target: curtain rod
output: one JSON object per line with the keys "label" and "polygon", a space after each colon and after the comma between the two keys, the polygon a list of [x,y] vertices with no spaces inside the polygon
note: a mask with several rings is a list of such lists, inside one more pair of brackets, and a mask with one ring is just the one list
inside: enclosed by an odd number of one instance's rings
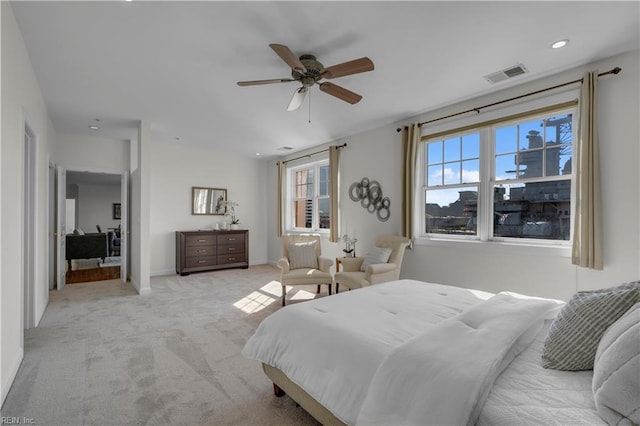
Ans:
{"label": "curtain rod", "polygon": [[[573,84],[580,83],[583,81],[583,77],[579,79],[575,80],[539,90],[514,97],[471,109],[430,120],[418,123],[419,126],[442,120],[471,112],[475,112],[479,114],[481,109],[483,109],[501,104],[526,97],[541,93],[559,88]],[[622,70],[620,67],[616,67],[608,71],[598,74],[598,77],[610,74],[617,74]],[[399,132],[404,128],[398,127],[400,128],[395,129]],[[405,125],[404,130],[409,128]]]}
{"label": "curtain rod", "polygon": [[[329,151],[329,148],[326,149],[322,150],[312,153],[294,158],[282,161],[284,165],[285,164],[291,161],[294,161],[299,159],[306,158],[325,152]],[[346,147],[348,143],[345,143],[341,145],[337,145],[336,148],[341,149]]]}

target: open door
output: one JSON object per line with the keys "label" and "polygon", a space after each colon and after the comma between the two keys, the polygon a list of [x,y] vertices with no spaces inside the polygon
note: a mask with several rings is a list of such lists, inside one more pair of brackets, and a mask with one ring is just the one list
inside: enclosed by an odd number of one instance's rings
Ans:
{"label": "open door", "polygon": [[61,290],[65,286],[66,272],[66,243],[66,169],[57,165],[56,172],[56,230],[55,234],[56,242],[56,276],[57,290]]}
{"label": "open door", "polygon": [[121,176],[121,220],[120,229],[121,227],[120,236],[121,240],[120,247],[120,257],[121,261],[120,266],[120,278],[123,282],[127,282],[128,262],[128,237],[129,233],[128,226],[128,181],[128,172],[123,172]]}

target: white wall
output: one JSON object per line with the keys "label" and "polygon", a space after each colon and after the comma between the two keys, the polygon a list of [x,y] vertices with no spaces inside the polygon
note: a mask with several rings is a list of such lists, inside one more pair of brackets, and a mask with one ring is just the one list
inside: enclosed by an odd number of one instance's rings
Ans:
{"label": "white wall", "polygon": [[116,220],[112,218],[112,203],[121,203],[121,191],[120,184],[113,184],[109,185],[105,184],[78,184],[78,197],[77,201],[78,221],[77,225],[85,232],[97,232],[96,225],[100,225],[103,232],[107,232],[107,228],[117,228],[120,224],[120,220]]}
{"label": "white wall", "polygon": [[240,203],[236,209],[240,224],[240,229],[249,229],[249,261],[251,265],[266,263],[267,194],[265,192],[265,174],[266,162],[238,155],[213,151],[205,148],[187,147],[178,143],[172,144],[154,142],[151,154],[151,225],[150,234],[151,256],[151,275],[175,274],[175,231],[211,229],[215,223],[225,221],[224,215],[203,216],[191,214],[191,187],[196,186],[227,188],[227,199]]}
{"label": "white wall", "polygon": [[1,11],[1,101],[2,105],[0,158],[2,211],[0,224],[1,244],[0,298],[1,310],[1,371],[2,401],[4,401],[23,356],[23,259],[23,224],[24,128],[26,120],[35,133],[36,139],[36,187],[35,260],[35,324],[39,322],[48,301],[47,261],[48,257],[47,228],[48,165],[50,146],[55,137],[54,131],[21,35],[9,2],[0,2]]}
{"label": "white wall", "polygon": [[56,138],[54,150],[52,154],[52,159],[55,163],[64,167],[69,170],[114,173],[120,173],[130,169],[130,145],[129,141],[111,139],[98,136],[83,136],[67,134],[59,134]]}
{"label": "white wall", "polygon": [[[347,223],[350,235],[357,234],[357,249],[362,255],[371,245],[376,235],[384,233],[401,233],[401,134],[396,132],[397,127],[465,110],[557,84],[581,78],[586,70],[606,71],[618,65],[624,70],[616,76],[609,76],[599,79],[599,130],[601,145],[603,184],[605,270],[600,272],[571,266],[570,258],[556,255],[543,255],[514,249],[493,251],[467,244],[455,244],[435,246],[417,245],[406,254],[401,277],[469,287],[495,292],[508,290],[535,295],[567,299],[577,290],[601,288],[640,278],[640,240],[639,236],[640,178],[638,167],[640,131],[638,127],[639,105],[639,88],[638,51],[633,52],[496,93],[456,104],[374,130],[355,135],[345,139],[348,144],[341,157],[341,207],[343,223]],[[380,181],[385,196],[391,198],[391,216],[388,222],[380,222],[347,196],[349,185],[365,176]],[[269,233],[268,262],[275,262],[280,255],[279,241],[274,231]],[[271,160],[267,174],[266,190],[275,197],[276,163]],[[330,256],[341,255],[342,245],[324,242],[323,253]],[[269,223],[275,227],[276,204],[274,200],[269,203]]]}

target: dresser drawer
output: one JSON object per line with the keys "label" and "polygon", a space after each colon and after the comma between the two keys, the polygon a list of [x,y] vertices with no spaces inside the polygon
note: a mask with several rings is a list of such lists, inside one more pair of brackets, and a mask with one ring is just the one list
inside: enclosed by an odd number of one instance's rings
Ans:
{"label": "dresser drawer", "polygon": [[185,245],[188,246],[215,245],[216,243],[216,235],[208,234],[201,235],[185,235]]}
{"label": "dresser drawer", "polygon": [[199,246],[189,246],[185,247],[185,254],[187,257],[198,256],[210,256],[216,254],[216,245],[212,245],[208,246],[203,245]]}
{"label": "dresser drawer", "polygon": [[246,256],[244,252],[243,253],[218,255],[217,260],[218,264],[226,264],[237,263],[246,262]]}
{"label": "dresser drawer", "polygon": [[229,254],[235,254],[244,253],[245,249],[244,242],[242,242],[235,244],[231,244],[219,245],[217,248],[217,253],[218,255]]}
{"label": "dresser drawer", "polygon": [[217,244],[244,244],[245,238],[245,234],[241,233],[229,233],[231,234],[218,235],[217,238]]}
{"label": "dresser drawer", "polygon": [[215,265],[217,260],[216,256],[195,256],[191,257],[186,257],[185,262],[187,268],[200,267]]}

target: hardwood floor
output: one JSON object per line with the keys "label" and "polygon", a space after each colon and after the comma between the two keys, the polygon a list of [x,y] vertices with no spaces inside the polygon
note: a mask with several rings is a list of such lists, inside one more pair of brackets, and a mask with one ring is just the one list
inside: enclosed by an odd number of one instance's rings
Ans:
{"label": "hardwood floor", "polygon": [[85,269],[74,271],[67,271],[66,278],[66,283],[68,284],[81,283],[106,280],[116,279],[120,278],[120,266],[114,266],[110,267],[97,268],[89,269]]}

